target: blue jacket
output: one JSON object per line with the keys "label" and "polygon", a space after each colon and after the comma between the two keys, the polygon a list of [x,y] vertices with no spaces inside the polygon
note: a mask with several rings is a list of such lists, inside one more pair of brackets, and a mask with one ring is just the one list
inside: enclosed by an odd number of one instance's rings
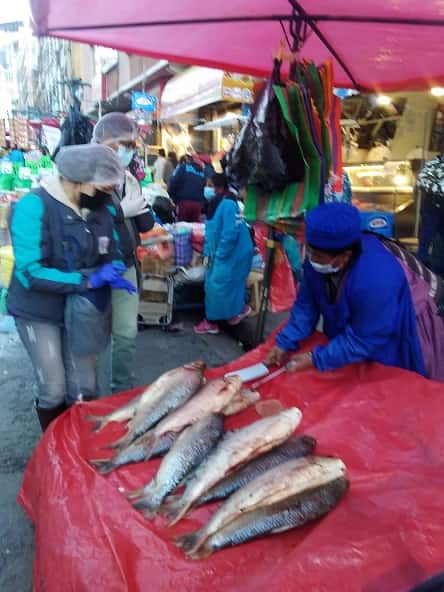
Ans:
{"label": "blue jacket", "polygon": [[[8,293],[8,310],[11,315],[23,318],[63,325],[66,294],[83,293],[87,295],[91,292],[100,300],[109,293],[109,289],[105,288],[97,291],[88,291],[88,279],[91,272],[100,264],[118,258],[118,239],[113,227],[111,214],[108,208],[103,208],[102,216],[97,212],[92,213],[90,225],[69,206],[59,201],[42,188],[24,196],[14,207],[10,227],[15,259],[15,267]],[[107,256],[99,254],[99,239],[104,236],[109,240]]]}
{"label": "blue jacket", "polygon": [[329,370],[339,368],[351,363],[370,360],[415,371],[425,376],[425,367],[416,325],[416,317],[409,286],[403,270],[397,260],[381,243],[376,237],[363,235],[362,240],[362,253],[354,263],[344,279],[336,303],[330,303],[327,296],[325,276],[314,271],[308,260],[304,264],[304,277],[288,323],[277,337],[277,345],[287,351],[299,349],[299,342],[309,337],[313,333],[321,314],[324,321],[324,331],[331,341],[325,346],[317,346],[313,353],[314,364],[320,370]]}
{"label": "blue jacket", "polygon": [[195,163],[187,163],[177,167],[169,183],[168,191],[171,197],[176,204],[184,201],[203,202],[203,193],[206,182],[205,172]]}
{"label": "blue jacket", "polygon": [[253,254],[253,243],[247,226],[240,214],[239,207],[236,202],[230,199],[223,199],[217,208],[212,218],[205,223],[205,234],[204,255],[209,257],[210,261],[205,280],[205,306],[206,318],[211,321],[231,319],[241,313],[245,304],[246,282],[250,271]]}

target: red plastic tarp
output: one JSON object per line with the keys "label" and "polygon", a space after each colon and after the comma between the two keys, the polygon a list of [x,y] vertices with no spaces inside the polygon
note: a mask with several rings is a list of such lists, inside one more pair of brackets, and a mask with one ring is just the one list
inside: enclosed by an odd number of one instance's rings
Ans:
{"label": "red plastic tarp", "polygon": [[[292,307],[296,298],[296,286],[292,270],[290,264],[281,244],[278,243],[275,250],[269,300],[269,309],[273,312],[282,312],[289,311]],[[266,261],[268,233],[268,229],[267,225],[261,222],[254,223],[255,243],[259,249],[264,261]]]}
{"label": "red plastic tarp", "polygon": [[[263,76],[269,76],[271,58],[283,36],[279,20],[292,14],[289,0],[225,0],[221,2],[202,2],[198,0],[168,0],[147,3],[143,0],[113,3],[106,0],[31,0],[35,32],[42,35],[50,35],[82,42],[107,46],[131,53],[167,59],[175,62],[202,65]],[[301,57],[320,62],[333,56],[324,43],[329,43],[349,70],[349,75],[335,58],[336,86],[353,86],[352,80],[363,87],[380,90],[421,89],[444,83],[444,68],[439,40],[444,22],[444,5],[442,0],[375,0],[368,2],[345,0],[299,0],[300,8],[312,16],[323,40],[313,31],[301,51]],[[237,19],[234,23],[219,19]],[[200,18],[200,23],[188,24]]]}
{"label": "red plastic tarp", "polygon": [[[56,421],[44,435],[27,466],[19,501],[35,525],[36,546],[34,580],[34,592],[90,591],[124,592],[167,591],[218,592],[403,592],[444,567],[444,386],[411,373],[375,364],[359,364],[333,372],[319,373],[315,370],[281,377],[261,388],[263,398],[279,398],[285,406],[298,405],[305,415],[298,433],[308,433],[318,438],[318,453],[341,456],[348,468],[351,488],[337,508],[324,519],[302,529],[251,542],[243,546],[226,550],[200,561],[189,560],[169,542],[172,535],[193,530],[207,520],[214,508],[202,507],[169,531],[159,517],[151,524],[135,511],[119,491],[138,488],[153,475],[159,460],[126,467],[103,478],[88,464],[87,459],[104,455],[100,446],[116,438],[124,430],[115,423],[99,434],[91,433],[91,425],[82,419],[86,412],[104,413],[131,399],[133,392],[74,407]],[[211,378],[261,360],[270,342],[224,368],[207,372]],[[254,408],[228,421],[230,428],[258,419]]]}

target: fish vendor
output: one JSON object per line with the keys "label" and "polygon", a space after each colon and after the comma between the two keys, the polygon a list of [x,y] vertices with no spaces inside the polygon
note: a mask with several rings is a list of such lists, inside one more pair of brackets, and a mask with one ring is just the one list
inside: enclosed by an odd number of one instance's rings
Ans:
{"label": "fish vendor", "polygon": [[[355,362],[372,361],[413,371],[432,379],[444,381],[444,319],[439,314],[443,296],[443,282],[425,267],[413,256],[395,242],[373,234],[362,233],[359,211],[347,203],[332,203],[319,206],[306,215],[305,224],[307,251],[302,282],[288,322],[277,336],[275,345],[264,361],[269,365],[282,363],[290,356],[293,362],[289,369],[296,371],[314,367],[320,371],[334,370]],[[313,334],[322,316],[323,330],[329,341],[326,345],[318,345],[311,352],[294,354],[302,342]]]}

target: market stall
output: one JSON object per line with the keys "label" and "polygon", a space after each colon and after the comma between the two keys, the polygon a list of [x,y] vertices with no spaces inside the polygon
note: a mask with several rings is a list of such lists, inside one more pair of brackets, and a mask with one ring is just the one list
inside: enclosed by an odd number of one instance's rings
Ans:
{"label": "market stall", "polygon": [[[83,415],[111,411],[137,393],[128,393],[73,408],[59,418],[44,435],[27,468],[19,500],[36,527],[36,556],[33,581],[36,591],[102,589],[135,592],[149,588],[163,590],[299,590],[367,592],[406,592],[409,588],[442,569],[442,515],[443,387],[412,373],[376,364],[358,364],[333,372],[308,371],[296,375],[284,374],[260,389],[263,400],[273,399],[285,407],[297,405],[304,415],[299,433],[308,433],[318,439],[319,453],[338,455],[347,466],[351,487],[341,504],[324,519],[306,527],[221,552],[200,561],[189,560],[171,543],[171,536],[192,530],[206,522],[214,508],[203,507],[169,530],[161,517],[149,523],[129,505],[122,493],[140,486],[156,471],[158,460],[124,467],[104,478],[87,461],[104,455],[101,447],[124,433],[116,424],[96,434]],[[33,0],[34,28],[40,34],[111,46],[125,51],[269,77],[271,57],[283,35],[297,55],[301,79],[290,76],[292,97],[272,79],[268,87],[291,130],[289,140],[312,159],[310,171],[307,159],[298,179],[291,179],[294,193],[275,197],[261,210],[261,197],[250,191],[251,219],[281,224],[281,231],[317,202],[332,158],[329,127],[337,115],[327,91],[323,105],[318,88],[331,89],[333,84],[365,90],[417,89],[444,82],[439,46],[429,41],[444,25],[444,10],[439,2],[373,2],[371,6],[347,2],[276,0],[260,3],[228,1],[224,5],[168,2],[151,7],[148,20],[141,21],[143,2],[132,2],[114,9],[100,0],[86,10],[88,4]],[[267,263],[261,309],[265,313],[275,258],[276,227],[268,227],[265,242]],[[207,372],[209,378],[259,362],[271,346],[270,342],[225,368]],[[258,417],[253,407],[226,422],[226,427],[244,426]],[[304,77],[307,72],[319,101],[315,108],[301,101],[310,85]],[[302,138],[298,137],[298,122],[315,123]],[[292,113],[288,113],[288,97],[293,98]],[[328,154],[318,154],[321,141]],[[305,174],[311,185],[300,183]],[[334,78],[328,63],[334,62]],[[264,325],[261,314],[258,335]],[[286,65],[281,74],[287,82]]]}
{"label": "market stall", "polygon": [[[443,534],[441,524],[444,511],[442,457],[444,448],[442,386],[405,371],[374,364],[357,364],[335,372],[283,375],[260,388],[263,400],[277,399],[286,407],[297,405],[303,413],[303,421],[297,432],[311,435],[318,440],[318,453],[339,455],[346,464],[351,485],[340,505],[322,520],[304,528],[251,542],[198,561],[188,559],[171,543],[172,536],[193,530],[206,522],[215,509],[214,504],[194,511],[174,528],[166,529],[163,517],[149,522],[129,504],[123,493],[141,486],[152,476],[160,463],[155,460],[124,467],[104,478],[87,461],[105,455],[102,448],[124,432],[120,424],[111,424],[96,434],[84,417],[87,413],[104,414],[135,396],[136,391],[76,406],[59,418],[43,436],[26,470],[19,501],[36,527],[36,554],[34,566],[34,591],[72,589],[78,592],[103,589],[113,592],[152,590],[234,591],[300,590],[364,592],[407,592],[411,587],[442,569]],[[209,378],[261,361],[271,342],[227,366],[206,372]],[[254,407],[226,421],[227,428],[244,425],[258,418]]]}

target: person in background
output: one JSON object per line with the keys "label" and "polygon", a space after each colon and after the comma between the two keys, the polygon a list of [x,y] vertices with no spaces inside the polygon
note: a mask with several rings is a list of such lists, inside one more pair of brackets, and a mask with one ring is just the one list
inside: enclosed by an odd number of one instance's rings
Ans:
{"label": "person in background", "polygon": [[325,197],[325,203],[336,202],[342,202],[351,204],[353,197],[352,191],[352,187],[349,176],[346,171],[343,171],[342,178],[342,191],[338,192],[335,189],[336,177],[333,175],[330,177]]}
{"label": "person in background", "polygon": [[129,171],[133,177],[137,179],[141,183],[146,177],[146,173],[144,167],[144,163],[140,156],[135,152],[128,168]]}
{"label": "person in background", "polygon": [[[421,262],[428,266],[436,273],[440,275],[444,275],[444,250],[443,246],[444,234],[444,152],[443,148],[441,154],[428,161],[418,176],[417,181],[417,185],[424,193],[424,197],[422,202],[418,251],[417,255]],[[431,246],[433,252],[430,256],[430,250]]]}
{"label": "person in background", "polygon": [[205,280],[205,318],[193,328],[196,334],[219,334],[219,327],[216,321],[226,321],[231,325],[237,325],[250,314],[251,308],[245,304],[246,284],[249,273],[251,269],[254,247],[247,225],[241,216],[237,201],[229,193],[227,178],[221,174],[215,174],[205,187],[205,196],[206,202],[204,210],[206,218],[205,229],[204,256],[207,262],[207,270]]}
{"label": "person in background", "polygon": [[179,164],[178,161],[177,156],[175,152],[169,152],[167,161],[165,165],[163,179],[164,184],[167,188],[173,175],[175,170]]}
{"label": "person in background", "polygon": [[215,171],[214,167],[212,163],[211,156],[207,154],[199,154],[198,156],[204,166],[204,171],[206,178],[207,179],[211,179],[215,173]]}
{"label": "person in background", "polygon": [[[11,235],[15,259],[15,267],[8,295],[8,311],[15,319],[19,335],[31,359],[38,384],[36,408],[42,431],[69,406],[81,398],[90,399],[97,396],[96,377],[98,354],[107,347],[111,337],[110,309],[111,299],[110,287],[132,291],[135,287],[121,277],[125,268],[121,262],[117,263],[120,253],[114,237],[112,217],[109,210],[110,196],[104,189],[120,184],[123,177],[123,169],[114,151],[102,146],[83,145],[62,148],[57,157],[58,175],[46,178],[39,189],[33,190],[17,202],[11,217]],[[90,221],[82,217],[83,208],[90,210]]]}
{"label": "person in background", "polygon": [[[112,291],[112,356],[103,356],[100,374],[101,394],[106,394],[111,384],[113,392],[128,390],[134,386],[133,366],[138,328],[138,318],[139,300],[137,295],[119,291]],[[140,233],[147,232],[154,226],[154,220],[141,193],[138,181],[126,169],[124,183],[112,196],[117,213],[115,222],[123,257],[127,270],[124,276],[130,282],[137,285],[138,281],[136,250],[140,242]],[[116,152],[125,170],[133,159],[138,132],[137,124],[124,113],[108,113],[98,121],[93,133],[93,141],[111,147]]]}
{"label": "person in background", "polygon": [[153,169],[154,175],[154,179],[153,179],[155,183],[164,183],[164,172],[167,162],[165,150],[162,148],[158,151],[158,156],[154,164]]}
{"label": "person in background", "polygon": [[438,314],[438,304],[441,298],[438,288],[439,280],[424,267],[420,276],[417,272],[419,263],[416,259],[410,264],[406,253],[397,253],[390,241],[384,242],[384,237],[361,233],[359,210],[344,202],[321,205],[309,212],[305,218],[307,250],[303,279],[289,321],[276,338],[276,345],[269,353],[264,362],[269,365],[283,363],[291,352],[297,351],[303,341],[312,335],[322,314],[325,333],[329,339],[328,344],[316,346],[311,352],[292,355],[291,371],[315,368],[320,371],[334,370],[356,362],[373,361],[410,370],[430,378],[444,381],[444,321]]}
{"label": "person in background", "polygon": [[203,194],[206,181],[203,166],[198,160],[193,157],[188,157],[187,161],[177,167],[169,183],[168,191],[171,198],[175,203],[178,209],[178,220],[189,222],[200,222],[203,204]]}

